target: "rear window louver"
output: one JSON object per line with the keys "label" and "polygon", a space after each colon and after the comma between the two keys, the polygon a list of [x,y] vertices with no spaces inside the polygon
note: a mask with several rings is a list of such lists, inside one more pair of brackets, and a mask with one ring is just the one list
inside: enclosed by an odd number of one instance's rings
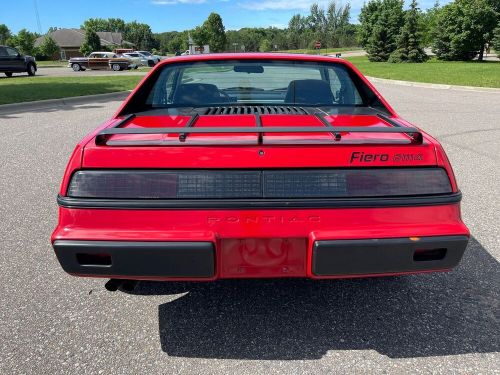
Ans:
{"label": "rear window louver", "polygon": [[305,115],[309,114],[307,110],[301,107],[289,106],[222,106],[218,107],[211,107],[207,108],[203,115],[242,115],[246,114],[251,115],[257,114],[266,115]]}

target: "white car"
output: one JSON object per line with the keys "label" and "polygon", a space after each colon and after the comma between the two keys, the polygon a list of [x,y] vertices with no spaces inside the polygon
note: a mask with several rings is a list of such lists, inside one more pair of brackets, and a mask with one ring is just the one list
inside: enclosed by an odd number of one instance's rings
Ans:
{"label": "white car", "polygon": [[138,52],[131,52],[127,53],[123,53],[123,56],[128,58],[138,63],[138,65],[151,67],[155,65],[156,63],[153,58],[150,58]]}
{"label": "white car", "polygon": [[157,64],[161,59],[161,57],[157,55],[153,55],[153,54],[147,51],[136,51],[136,53],[138,53],[144,56],[149,59],[153,59],[154,63]]}

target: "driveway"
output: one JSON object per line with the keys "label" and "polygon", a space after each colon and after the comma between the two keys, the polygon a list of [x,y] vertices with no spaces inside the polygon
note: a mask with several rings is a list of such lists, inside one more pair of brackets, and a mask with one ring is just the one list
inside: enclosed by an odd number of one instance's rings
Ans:
{"label": "driveway", "polygon": [[463,373],[500,373],[500,287],[500,240],[498,226],[500,219],[500,182],[498,177],[500,140],[500,105],[500,93],[445,90],[376,84],[399,113],[430,132],[442,142],[451,160],[464,195],[462,215],[474,235],[461,265],[454,272],[389,278],[315,282],[307,280],[227,280],[214,283],[166,283],[140,282],[133,294],[105,292],[103,280],[82,279],[69,276],[62,271],[51,250],[49,237],[56,221],[57,209],[55,198],[65,165],[76,141],[113,113],[120,103],[108,102],[11,113],[0,112],[0,247],[0,354],[0,373],[5,374],[178,374],[244,374]]}

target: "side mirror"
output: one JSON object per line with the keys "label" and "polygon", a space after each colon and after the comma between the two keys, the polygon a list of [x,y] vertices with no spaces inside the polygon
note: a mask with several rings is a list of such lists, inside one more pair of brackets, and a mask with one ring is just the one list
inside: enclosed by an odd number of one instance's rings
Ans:
{"label": "side mirror", "polygon": [[18,59],[19,57],[20,59],[21,55],[18,51],[17,56]]}

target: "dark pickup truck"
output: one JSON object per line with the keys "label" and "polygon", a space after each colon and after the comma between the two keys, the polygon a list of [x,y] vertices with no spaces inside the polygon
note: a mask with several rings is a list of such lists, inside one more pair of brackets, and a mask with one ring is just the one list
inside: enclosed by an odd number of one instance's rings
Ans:
{"label": "dark pickup truck", "polygon": [[25,72],[29,74],[27,75],[33,76],[36,74],[37,68],[36,63],[34,57],[20,54],[15,48],[0,45],[0,72],[4,72],[7,77],[11,77],[15,73],[20,73]]}
{"label": "dark pickup truck", "polygon": [[87,69],[91,69],[108,70],[110,69],[115,71],[126,70],[137,67],[130,59],[126,58],[119,57],[115,54],[111,52],[92,52],[89,56],[85,57],[79,57],[71,58],[69,61],[68,67],[70,67],[75,71],[83,71]]}

